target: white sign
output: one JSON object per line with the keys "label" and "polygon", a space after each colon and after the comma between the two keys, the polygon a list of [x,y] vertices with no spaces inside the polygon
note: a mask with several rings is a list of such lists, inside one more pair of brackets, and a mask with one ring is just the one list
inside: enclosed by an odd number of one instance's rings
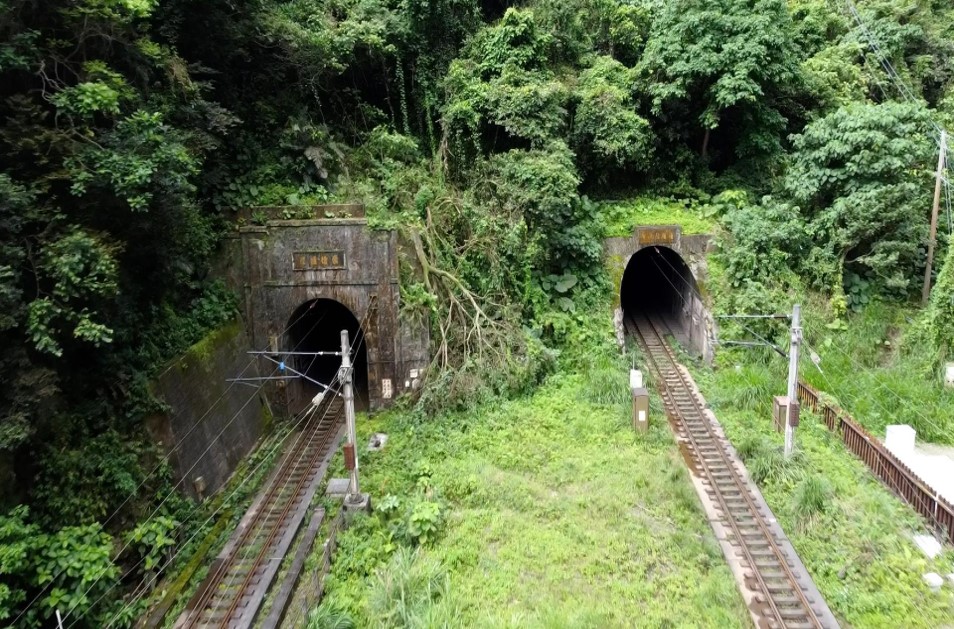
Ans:
{"label": "white sign", "polygon": [[643,388],[643,377],[641,371],[634,369],[632,369],[630,373],[630,389]]}
{"label": "white sign", "polygon": [[385,399],[391,399],[393,392],[392,383],[391,379],[382,379],[382,397]]}

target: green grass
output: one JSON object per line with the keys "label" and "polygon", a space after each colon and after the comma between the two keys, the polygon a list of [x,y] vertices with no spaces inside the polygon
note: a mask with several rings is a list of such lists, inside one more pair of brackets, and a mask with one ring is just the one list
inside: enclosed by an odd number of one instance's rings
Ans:
{"label": "green grass", "polygon": [[815,387],[826,392],[876,437],[884,439],[886,426],[892,424],[909,424],[917,430],[917,439],[946,444],[954,444],[954,390],[943,388],[939,375],[921,373],[920,365],[924,363],[918,355],[922,348],[903,348],[904,335],[918,313],[911,307],[874,302],[861,312],[850,315],[845,329],[831,329],[825,325],[828,316],[824,303],[813,299],[808,305],[805,329],[808,344],[821,358],[821,372],[808,361],[803,362],[803,377]]}
{"label": "green grass", "polygon": [[717,223],[714,214],[710,213],[705,205],[682,200],[646,197],[638,197],[622,201],[605,203],[600,206],[605,225],[605,237],[627,237],[632,235],[636,226],[643,225],[681,225],[683,234],[695,234],[712,233]]}
{"label": "green grass", "polygon": [[[410,567],[400,529],[381,510],[343,535],[323,608],[346,611],[358,626],[450,626],[485,627],[748,626],[748,614],[704,516],[666,423],[659,419],[646,435],[635,435],[630,425],[625,360],[604,357],[577,371],[556,374],[532,396],[426,422],[394,411],[360,423],[362,440],[375,430],[391,435],[385,451],[364,456],[361,463],[363,488],[381,505],[410,504],[422,499],[442,504],[442,524],[436,540],[423,544],[416,559],[424,567]],[[386,610],[396,611],[405,620],[388,622]]]}
{"label": "green grass", "polygon": [[[786,367],[779,358],[765,363],[751,353],[726,352],[721,355],[717,371],[697,370],[697,378],[705,396],[760,486],[765,497],[832,610],[847,625],[855,627],[940,627],[954,619],[954,593],[949,587],[933,594],[921,579],[928,570],[946,574],[954,571],[954,555],[951,551],[929,562],[911,541],[911,534],[925,531],[924,521],[910,508],[889,492],[819,419],[805,412],[796,433],[797,453],[789,463],[780,455],[782,437],[771,428],[771,395],[783,393]],[[868,375],[855,371],[855,378],[864,379]]]}

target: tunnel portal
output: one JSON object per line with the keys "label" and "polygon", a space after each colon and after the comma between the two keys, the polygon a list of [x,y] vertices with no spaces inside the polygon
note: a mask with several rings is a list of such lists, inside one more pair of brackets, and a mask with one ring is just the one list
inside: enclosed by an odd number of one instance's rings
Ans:
{"label": "tunnel portal", "polygon": [[[306,355],[313,352],[341,352],[341,331],[347,328],[352,348],[352,359],[354,367],[354,391],[356,409],[367,410],[369,405],[367,348],[364,333],[355,315],[346,307],[335,300],[320,298],[302,304],[291,316],[286,348],[290,351],[305,353],[297,355],[292,359],[295,369],[311,379],[327,385],[333,381],[341,365],[341,357],[333,355],[323,356]],[[294,397],[306,402],[323,389],[307,379],[298,380],[301,394]]]}
{"label": "tunnel portal", "polygon": [[684,347],[699,354],[706,354],[706,327],[704,305],[693,273],[680,255],[669,247],[655,245],[642,248],[633,254],[626,266],[620,288],[620,304],[625,317],[641,314],[668,328]]}

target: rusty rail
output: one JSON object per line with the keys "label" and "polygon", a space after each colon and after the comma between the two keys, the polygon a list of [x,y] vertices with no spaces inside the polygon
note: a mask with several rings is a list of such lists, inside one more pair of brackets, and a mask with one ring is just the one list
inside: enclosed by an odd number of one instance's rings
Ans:
{"label": "rusty rail", "polygon": [[799,380],[797,394],[801,403],[820,415],[830,430],[839,435],[847,448],[867,465],[871,470],[889,489],[902,498],[920,514],[928,520],[938,533],[954,545],[954,507],[930,487],[876,438],[872,436],[844,410],[821,400],[817,391],[805,382]]}
{"label": "rusty rail", "polygon": [[282,622],[282,626],[299,627],[306,625],[310,611],[320,604],[324,596],[326,578],[330,572],[334,554],[337,548],[337,536],[346,526],[342,509],[331,523],[328,530],[328,536],[323,544],[321,560],[316,569],[312,570],[305,576],[299,580],[292,600],[288,603],[286,612]]}

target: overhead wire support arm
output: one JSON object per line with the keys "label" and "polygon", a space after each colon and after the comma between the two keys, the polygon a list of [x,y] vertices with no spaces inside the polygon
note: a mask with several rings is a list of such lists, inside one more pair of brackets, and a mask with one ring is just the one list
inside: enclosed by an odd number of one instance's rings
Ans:
{"label": "overhead wire support arm", "polygon": [[334,356],[338,357],[342,356],[342,352],[332,351],[309,352],[295,351],[248,351],[247,353],[251,355],[258,355],[267,357],[279,355],[286,356]]}
{"label": "overhead wire support arm", "polygon": [[263,357],[279,366],[279,370],[282,371],[286,370],[322,388],[324,392],[331,391],[330,387],[289,366],[283,361],[278,360],[264,353]]}
{"label": "overhead wire support arm", "polygon": [[262,383],[270,381],[275,381],[295,379],[300,377],[296,375],[291,376],[277,376],[237,378],[232,378],[226,379],[226,382],[238,384],[241,384],[255,388],[262,385],[253,384],[257,382]]}

